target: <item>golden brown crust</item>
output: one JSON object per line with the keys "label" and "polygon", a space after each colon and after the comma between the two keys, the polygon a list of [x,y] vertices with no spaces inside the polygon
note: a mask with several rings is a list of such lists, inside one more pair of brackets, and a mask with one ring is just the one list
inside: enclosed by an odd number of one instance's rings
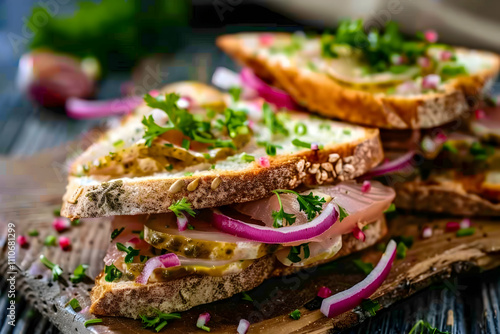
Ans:
{"label": "golden brown crust", "polygon": [[496,54],[481,52],[485,57],[494,58],[494,65],[491,69],[479,71],[473,75],[465,77],[459,77],[449,82],[445,92],[407,97],[381,94],[377,94],[348,87],[333,80],[325,74],[301,70],[291,66],[284,66],[277,62],[270,63],[266,58],[257,56],[255,51],[245,46],[242,37],[250,34],[226,35],[218,38],[216,43],[220,48],[242,64],[253,69],[256,74],[290,93],[294,99],[311,110],[325,116],[335,118],[354,123],[384,128],[429,128],[441,125],[451,121],[461,115],[478,102],[480,94],[485,86],[492,82],[500,67],[500,59]]}
{"label": "golden brown crust", "polygon": [[[316,153],[312,151],[282,156],[272,161],[269,168],[260,167],[255,161],[249,168],[237,171],[218,171],[190,176],[173,176],[167,173],[149,177],[120,179],[102,183],[90,178],[70,177],[66,193],[63,198],[62,215],[71,218],[161,213],[169,211],[168,207],[176,201],[185,197],[192,203],[194,208],[206,208],[250,201],[266,197],[274,189],[293,189],[302,184],[309,185],[322,184],[351,179],[360,176],[378,164],[383,158],[378,129],[366,129],[364,138],[345,144],[328,146]],[[189,191],[186,186],[196,179],[200,178],[197,188],[193,191]],[[175,182],[179,182],[180,191],[173,193],[169,190]],[[212,185],[217,177],[222,181],[214,190]],[[337,153],[340,158],[332,159]]]}
{"label": "golden brown crust", "polygon": [[[91,304],[90,312],[96,315],[107,316],[119,316],[137,318],[141,315],[154,316],[156,309],[166,313],[184,311],[195,306],[227,298],[235,294],[253,289],[259,285],[266,279],[272,276],[289,275],[301,269],[297,267],[285,267],[281,265],[277,265],[274,256],[268,255],[257,260],[251,265],[239,273],[220,277],[192,275],[166,282],[142,285],[131,282],[110,283],[105,281],[102,272],[96,279],[96,284],[91,292]],[[356,239],[351,234],[342,236],[342,248],[338,254],[332,258],[307,266],[311,267],[334,260],[371,246],[381,239],[387,232],[387,227],[384,218],[374,223],[365,231],[366,241],[362,242]]]}
{"label": "golden brown crust", "polygon": [[399,208],[409,210],[467,216],[500,216],[500,204],[494,203],[475,194],[467,192],[463,187],[461,183],[453,180],[440,183],[436,182],[431,184],[417,180],[399,184],[395,187],[397,195],[395,199],[395,205]]}

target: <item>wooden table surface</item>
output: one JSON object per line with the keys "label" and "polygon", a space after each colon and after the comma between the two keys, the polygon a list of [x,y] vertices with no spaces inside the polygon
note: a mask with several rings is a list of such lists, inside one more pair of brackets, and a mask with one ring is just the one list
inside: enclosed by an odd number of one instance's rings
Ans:
{"label": "wooden table surface", "polygon": [[[448,279],[405,300],[380,313],[357,327],[348,330],[344,333],[401,333],[419,319],[424,319],[441,328],[445,328],[448,310],[454,310],[455,324],[450,333],[500,333],[500,270],[496,269],[483,273],[470,274],[456,278]],[[0,154],[10,157],[19,157],[31,155],[51,147],[61,146],[68,150],[75,149],[63,144],[77,138],[88,129],[99,124],[100,120],[78,121],[67,118],[64,113],[51,111],[34,106],[17,92],[12,81],[8,81],[2,84],[3,88],[0,94]],[[214,68],[218,66],[234,67],[231,61],[213,47],[213,37],[200,36],[198,40],[193,40],[191,44],[197,47],[187,47],[174,56],[167,57],[161,61],[161,71],[169,74],[162,80],[162,83],[172,82],[184,79],[198,79],[202,81],[208,81]],[[55,333],[59,332],[45,318],[20,299],[18,303],[17,318],[17,326],[13,328],[4,322],[1,326],[0,334],[7,333]],[[101,84],[100,98],[119,96],[119,88],[121,83],[129,79],[128,74],[113,74]],[[5,319],[8,300],[6,293],[7,285],[3,279],[0,284],[2,294],[0,301],[0,311],[1,319]],[[0,159],[0,174],[6,161]],[[11,72],[15,69],[5,69]]]}

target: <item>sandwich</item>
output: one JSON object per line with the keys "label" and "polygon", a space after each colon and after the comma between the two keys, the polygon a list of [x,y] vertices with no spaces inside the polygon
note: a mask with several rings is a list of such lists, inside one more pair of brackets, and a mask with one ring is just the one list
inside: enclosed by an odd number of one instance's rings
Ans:
{"label": "sandwich", "polygon": [[[95,315],[140,318],[147,323],[149,317],[182,311],[253,289],[270,277],[291,274],[299,270],[325,263],[368,247],[379,241],[388,232],[383,213],[390,207],[395,195],[394,190],[375,181],[359,183],[355,180],[381,162],[383,154],[378,130],[329,120],[298,111],[276,108],[259,98],[241,99],[238,89],[225,94],[203,84],[186,82],[166,86],[163,90],[145,95],[145,103],[125,118],[119,126],[111,129],[72,162],[68,184],[61,213],[69,218],[113,216],[110,244],[100,273],[91,292],[92,305],[89,310]],[[392,244],[392,250],[383,262],[389,270],[396,250]],[[334,316],[326,304],[324,314]]]}
{"label": "sandwich", "polygon": [[490,52],[459,48],[437,43],[438,35],[433,31],[427,31],[413,38],[403,36],[395,22],[389,22],[383,31],[376,29],[366,31],[362,20],[352,21],[348,20],[341,23],[335,34],[325,33],[320,36],[308,36],[302,33],[242,33],[222,36],[217,39],[217,46],[241,64],[249,68],[261,79],[287,92],[298,104],[315,113],[349,122],[387,129],[421,129],[437,127],[450,122],[466,113],[477,105],[483,90],[491,85],[500,67],[499,56]]}

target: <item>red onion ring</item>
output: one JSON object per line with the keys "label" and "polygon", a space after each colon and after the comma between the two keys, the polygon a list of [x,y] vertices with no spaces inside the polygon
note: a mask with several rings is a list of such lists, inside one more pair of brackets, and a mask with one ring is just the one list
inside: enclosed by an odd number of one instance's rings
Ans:
{"label": "red onion ring", "polygon": [[393,160],[376,167],[367,172],[362,178],[367,179],[377,176],[383,175],[389,173],[399,171],[405,168],[410,165],[416,153],[413,149],[405,154]]}
{"label": "red onion ring", "polygon": [[117,115],[129,112],[138,107],[143,102],[143,98],[138,96],[129,97],[107,100],[87,100],[76,98],[69,98],[66,103],[66,112],[68,116],[77,119],[85,119],[96,118],[114,115]]}
{"label": "red onion ring", "polygon": [[141,284],[147,284],[149,278],[155,269],[160,268],[165,268],[176,267],[182,265],[179,259],[176,254],[171,253],[167,253],[169,254],[165,254],[151,258],[147,260],[141,273],[136,279],[135,282]]}
{"label": "red onion ring", "polygon": [[388,245],[378,264],[370,274],[362,281],[352,287],[351,288],[336,294],[323,300],[321,307],[321,312],[326,316],[330,318],[341,314],[352,309],[360,304],[364,299],[368,299],[382,284],[387,277],[390,271],[395,258],[397,245],[395,241],[391,240]]}
{"label": "red onion ring", "polygon": [[338,211],[330,202],[319,215],[309,223],[300,225],[277,228],[262,226],[246,223],[236,219],[227,216],[223,214],[217,209],[213,209],[213,216],[212,223],[214,227],[226,233],[242,237],[254,241],[271,244],[278,244],[304,241],[320,235],[329,229],[337,220],[339,216]]}
{"label": "red onion ring", "polygon": [[252,70],[248,68],[243,68],[240,73],[240,77],[242,84],[256,91],[258,95],[268,102],[273,104],[280,108],[284,108],[294,110],[300,109],[300,107],[292,98],[289,94],[281,90],[271,86],[267,84],[262,80],[254,74]]}

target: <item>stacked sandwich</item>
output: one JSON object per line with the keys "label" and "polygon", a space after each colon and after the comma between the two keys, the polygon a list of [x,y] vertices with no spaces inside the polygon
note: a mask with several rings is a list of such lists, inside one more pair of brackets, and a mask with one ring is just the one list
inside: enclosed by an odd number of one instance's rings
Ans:
{"label": "stacked sandwich", "polygon": [[[70,218],[113,216],[110,244],[92,294],[91,312],[97,315],[142,318],[181,311],[255,288],[271,276],[291,274],[298,270],[328,262],[376,244],[387,232],[384,214],[396,195],[392,188],[367,178],[400,169],[393,166],[407,165],[417,152],[412,146],[401,162],[376,167],[384,158],[378,129],[365,126],[404,130],[436,127],[466,114],[472,106],[470,97],[478,95],[499,70],[498,58],[491,53],[452,48],[435,42],[427,33],[422,40],[407,41],[391,23],[385,31],[365,33],[360,22],[347,22],[340,26],[336,34],[313,37],[297,34],[246,34],[222,36],[217,42],[221,48],[251,69],[243,70],[239,79],[227,77],[222,84],[231,90],[227,94],[205,85],[191,82],[173,84],[145,96],[143,104],[78,157],[72,164],[62,214]],[[371,295],[387,275],[395,255],[395,244],[391,241],[379,264],[355,292],[325,299],[321,309],[326,316],[334,316],[355,306]],[[426,160],[437,159],[444,146],[432,132],[433,154],[426,155]],[[330,117],[359,124],[355,125],[323,118]],[[357,44],[360,40],[367,43],[362,49]],[[306,113],[306,108],[323,116]]]}

